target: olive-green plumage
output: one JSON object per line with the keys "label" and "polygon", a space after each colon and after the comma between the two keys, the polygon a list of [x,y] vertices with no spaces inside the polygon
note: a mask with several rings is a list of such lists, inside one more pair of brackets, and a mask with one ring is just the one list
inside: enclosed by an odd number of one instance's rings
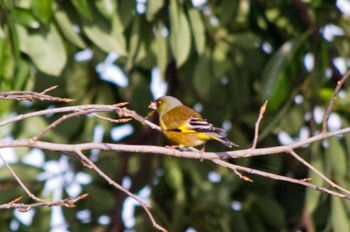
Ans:
{"label": "olive-green plumage", "polygon": [[151,103],[149,107],[157,111],[162,132],[172,141],[176,143],[181,147],[199,146],[209,140],[216,140],[229,147],[238,146],[227,139],[225,132],[223,129],[215,127],[204,119],[203,119],[201,115],[192,109],[184,105],[176,98],[169,96],[163,96]]}

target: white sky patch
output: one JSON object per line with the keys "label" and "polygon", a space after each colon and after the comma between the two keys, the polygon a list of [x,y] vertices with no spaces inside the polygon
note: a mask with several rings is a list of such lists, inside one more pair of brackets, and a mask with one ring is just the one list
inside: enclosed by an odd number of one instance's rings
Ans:
{"label": "white sky patch", "polygon": [[[0,153],[7,163],[14,163],[18,162],[18,158],[16,154],[14,149],[12,148],[1,148],[0,151]],[[1,160],[0,163],[0,167],[4,165]]]}
{"label": "white sky patch", "polygon": [[345,16],[349,16],[350,14],[350,1],[348,0],[337,0],[336,3],[336,5],[339,9]]}
{"label": "white sky patch", "polygon": [[331,69],[332,68],[326,68],[325,73],[326,76],[328,80],[332,77],[333,73]]}
{"label": "white sky patch", "polygon": [[111,220],[109,216],[105,215],[103,215],[98,218],[98,223],[102,225],[109,225]]}
{"label": "white sky patch", "polygon": [[200,113],[200,111],[201,113],[203,109],[203,105],[200,103],[196,103],[193,108],[194,108],[194,110]]}
{"label": "white sky patch", "polygon": [[52,192],[63,188],[64,180],[65,173],[70,172],[71,172],[68,161],[70,159],[66,156],[61,156],[61,157],[58,161],[54,160],[46,161],[43,167],[45,171],[44,172],[39,174],[37,178],[40,181],[46,181],[43,191],[43,195],[46,196],[50,195]]}
{"label": "white sky patch", "polygon": [[273,49],[272,48],[271,44],[267,42],[263,42],[262,44],[262,48],[265,53],[270,54],[271,54]]}
{"label": "white sky patch", "polygon": [[84,172],[78,172],[75,176],[75,181],[83,185],[86,185],[91,183],[92,179],[91,175]]}
{"label": "white sky patch", "polygon": [[136,3],[137,3],[136,7],[136,11],[140,14],[142,14],[146,12],[146,0],[137,0]]}
{"label": "white sky patch", "polygon": [[122,187],[126,189],[130,189],[132,182],[130,177],[129,176],[125,176],[122,181]]}
{"label": "white sky patch", "polygon": [[17,220],[13,219],[12,220],[10,223],[10,229],[13,231],[18,231],[19,226],[19,222]]}
{"label": "white sky patch", "polygon": [[347,92],[343,90],[340,90],[338,94],[338,98],[339,97],[343,99],[347,97]]}
{"label": "white sky patch", "polygon": [[304,101],[304,97],[301,95],[296,95],[294,99],[294,102],[299,105],[300,104]]}
{"label": "white sky patch", "polygon": [[125,125],[118,126],[111,129],[111,136],[114,142],[115,141],[119,141],[126,136],[127,136],[133,133],[134,130],[131,124],[123,124]]}
{"label": "white sky patch", "polygon": [[226,85],[229,83],[229,77],[225,75],[223,75],[220,79],[221,84]]}
{"label": "white sky patch", "polygon": [[344,34],[343,30],[339,27],[333,24],[327,24],[323,29],[323,37],[328,41],[333,41],[333,40],[335,36],[339,36],[344,35]]}
{"label": "white sky patch", "polygon": [[[93,132],[93,142],[96,143],[101,143],[103,141],[103,137],[105,132],[104,127],[101,125],[96,125]],[[96,149],[92,149],[90,153],[90,159],[94,162],[98,160],[98,157],[100,153],[100,150]]]}
{"label": "white sky patch", "polygon": [[35,211],[36,210],[32,209],[27,212],[20,212],[19,210],[15,210],[14,212],[14,216],[22,223],[25,225],[31,225]]}
{"label": "white sky patch", "polygon": [[278,138],[280,142],[282,145],[286,145],[290,144],[294,142],[293,138],[286,132],[284,131],[282,131],[278,133]]}
{"label": "white sky patch", "polygon": [[216,172],[212,171],[210,173],[209,171],[208,177],[209,181],[213,183],[219,183],[221,180],[222,179],[220,174]]}
{"label": "white sky patch", "polygon": [[86,49],[76,53],[74,57],[74,58],[77,62],[81,62],[91,60],[93,57],[93,53],[91,49]]}
{"label": "white sky patch", "polygon": [[219,21],[218,18],[217,18],[213,16],[209,18],[211,19],[209,20],[211,24],[211,25],[215,26],[219,25]]}
{"label": "white sky patch", "polygon": [[[51,228],[50,232],[62,232],[69,231],[68,229],[68,225],[64,217],[61,206],[57,207],[52,207],[51,218]],[[62,192],[60,195],[61,198],[62,194]]]}
{"label": "white sky patch", "polygon": [[166,39],[168,37],[170,33],[169,32],[168,28],[164,27],[161,29],[161,33]]}
{"label": "white sky patch", "polygon": [[232,209],[236,211],[240,211],[242,209],[242,205],[241,202],[237,201],[232,201],[231,206]]}
{"label": "white sky patch", "polygon": [[[133,198],[129,197],[124,201],[122,216],[124,223],[127,228],[132,228],[135,224],[135,218],[134,216],[135,206],[139,205]],[[147,186],[143,188],[137,195],[139,197],[144,201],[149,201],[149,196],[150,198],[151,191],[150,187]]]}
{"label": "white sky patch", "polygon": [[40,149],[34,148],[27,154],[23,157],[23,163],[36,167],[42,167],[44,165],[45,161],[44,154],[42,150]]}
{"label": "white sky patch", "polygon": [[300,141],[308,139],[310,136],[310,130],[306,127],[302,127],[299,133],[299,140],[302,140]]}
{"label": "white sky patch", "polygon": [[206,1],[208,0],[192,0],[192,3],[194,7],[199,8],[208,2]]}
{"label": "white sky patch", "polygon": [[109,53],[109,54],[104,61],[97,65],[96,70],[100,75],[100,77],[102,80],[110,82],[121,87],[127,87],[128,85],[128,80],[122,69],[113,63],[120,57],[115,53]]}
{"label": "white sky patch", "polygon": [[307,70],[310,72],[313,70],[314,66],[314,55],[310,53],[307,53],[304,58],[304,64]]}
{"label": "white sky patch", "polygon": [[226,131],[227,131],[231,130],[232,126],[232,125],[231,121],[227,120],[224,120],[223,124],[222,122],[222,128]]}
{"label": "white sky patch", "polygon": [[[14,163],[18,162],[18,158],[17,156],[14,148],[1,148],[0,151],[0,153],[6,162],[10,164],[10,163]],[[13,141],[13,137],[11,136],[6,136],[6,138],[1,141],[7,142],[10,141]],[[0,163],[0,167],[4,165],[1,160]]]}
{"label": "white sky patch", "polygon": [[347,62],[349,62],[349,59],[339,58],[334,58],[333,60],[334,64],[341,73],[342,74],[344,75],[347,71],[348,70],[347,66]]}
{"label": "white sky patch", "polygon": [[77,218],[83,222],[83,223],[87,223],[91,221],[91,211],[86,209],[87,210],[82,210],[77,213]]}
{"label": "white sky patch", "polygon": [[79,184],[75,182],[71,183],[68,187],[67,185],[66,190],[69,196],[72,197],[78,197],[82,192],[82,186]]}
{"label": "white sky patch", "polygon": [[338,114],[334,113],[331,113],[329,118],[328,121],[328,126],[330,131],[335,131],[341,129],[341,120]]}
{"label": "white sky patch", "polygon": [[315,121],[317,124],[321,124],[322,122],[325,111],[323,108],[319,107],[315,107],[314,112],[314,117]]}
{"label": "white sky patch", "polygon": [[152,75],[150,87],[151,92],[154,98],[155,99],[157,99],[159,97],[164,96],[167,90],[167,84],[165,80],[161,77],[159,68],[153,68],[152,71]]}
{"label": "white sky patch", "polygon": [[185,232],[198,232],[192,227],[188,227],[190,228],[187,228]]}

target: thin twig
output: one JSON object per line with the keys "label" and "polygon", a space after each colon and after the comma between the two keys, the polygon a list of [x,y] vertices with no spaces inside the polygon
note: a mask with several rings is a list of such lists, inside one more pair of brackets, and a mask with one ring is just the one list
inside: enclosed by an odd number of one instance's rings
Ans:
{"label": "thin twig", "polygon": [[41,199],[37,197],[32,193],[30,191],[24,184],[11,167],[6,161],[3,157],[1,153],[0,154],[0,158],[3,163],[6,167],[11,173],[16,180],[20,185],[25,192],[26,192],[29,197],[36,201],[41,202],[45,202],[43,203],[48,204],[48,201]]}
{"label": "thin twig", "polygon": [[217,159],[212,161],[222,166],[230,169],[234,171],[234,170],[238,170],[257,175],[281,181],[284,181],[297,184],[303,185],[309,188],[322,192],[341,198],[347,199],[349,200],[350,199],[350,195],[347,195],[330,190],[326,188],[322,187],[309,183],[310,179],[309,178],[301,179],[296,179],[283,176],[271,173],[258,170],[241,166],[229,163],[225,161]]}
{"label": "thin twig", "polygon": [[53,90],[57,88],[59,86],[53,86],[45,90],[40,93],[29,91],[19,91],[1,92],[0,95],[0,99],[7,100],[12,100],[23,101],[27,100],[28,101],[32,101],[33,99],[37,99],[43,101],[47,101],[64,102],[68,102],[75,101],[72,99],[56,97],[55,97],[45,94],[48,92]]}
{"label": "thin twig", "polygon": [[71,118],[76,117],[83,115],[91,114],[92,113],[96,111],[92,109],[88,110],[87,110],[70,113],[71,114],[64,115],[58,119],[53,122],[49,125],[43,130],[37,134],[32,138],[33,142],[37,141],[38,140],[46,133],[52,129],[57,126],[64,121]]}
{"label": "thin twig", "polygon": [[350,191],[341,187],[332,181],[319,171],[306,161],[300,157],[297,153],[292,150],[288,153],[290,154],[296,159],[307,167],[314,172],[319,176],[332,187],[337,189],[347,194],[348,195],[350,195]]}
{"label": "thin twig", "polygon": [[154,227],[161,231],[166,232],[167,230],[158,224],[153,217],[153,216],[149,210],[151,206],[147,203],[143,201],[138,197],[117,183],[108,176],[100,169],[88,158],[80,151],[78,149],[76,152],[77,154],[83,162],[87,164],[94,170],[104,179],[111,185],[113,186],[117,189],[123,192],[137,201],[146,212],[152,223]]}
{"label": "thin twig", "polygon": [[12,201],[8,203],[0,205],[0,209],[4,209],[15,208],[19,210],[21,212],[26,212],[33,208],[35,208],[45,206],[51,207],[54,206],[63,206],[68,208],[72,208],[77,206],[74,204],[78,201],[83,199],[87,197],[89,195],[86,193],[74,198],[68,198],[52,202],[44,201],[45,202],[40,202],[29,204],[18,203],[22,198],[23,197],[19,197]]}
{"label": "thin twig", "polygon": [[258,139],[259,130],[259,126],[264,114],[266,110],[267,102],[268,102],[267,99],[261,107],[259,111],[259,116],[255,124],[255,129],[254,138],[252,146],[253,149],[256,148]]}
{"label": "thin twig", "polygon": [[337,82],[337,85],[333,93],[333,95],[329,103],[326,111],[323,118],[322,123],[322,133],[327,132],[327,122],[333,109],[334,105],[335,102],[338,94],[341,88],[345,81],[349,78],[350,74],[350,71],[348,71],[342,78],[342,79]]}
{"label": "thin twig", "polygon": [[92,111],[96,113],[101,112],[115,112],[119,108],[118,106],[106,105],[80,105],[78,106],[73,106],[56,108],[52,108],[44,110],[19,115],[15,116],[3,121],[0,123],[0,127],[13,123],[27,119],[39,116],[56,114],[60,113],[75,112],[80,112],[85,115],[84,111],[92,112]]}

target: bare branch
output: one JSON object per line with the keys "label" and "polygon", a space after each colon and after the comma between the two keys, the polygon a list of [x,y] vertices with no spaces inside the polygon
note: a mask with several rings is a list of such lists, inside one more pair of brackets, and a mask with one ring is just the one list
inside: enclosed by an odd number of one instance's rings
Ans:
{"label": "bare branch", "polygon": [[53,86],[45,90],[40,93],[29,91],[19,91],[1,92],[0,95],[0,99],[8,100],[27,101],[31,101],[35,99],[37,99],[42,101],[46,101],[65,102],[69,102],[74,101],[73,99],[54,97],[51,96],[46,94],[48,92],[53,90],[57,88],[59,86]]}
{"label": "bare branch", "polygon": [[3,157],[1,153],[0,154],[0,158],[1,160],[8,170],[9,170],[16,180],[24,190],[30,198],[31,198],[36,201],[45,203],[45,204],[49,203],[45,200],[41,199],[37,197],[32,193],[29,190],[24,184],[11,167],[6,161]]}
{"label": "bare branch", "polygon": [[229,163],[222,160],[214,160],[212,161],[222,166],[230,169],[234,171],[237,170],[243,171],[248,173],[257,175],[281,181],[284,181],[297,184],[303,185],[309,188],[322,192],[341,198],[348,199],[349,201],[350,197],[350,196],[333,191],[326,188],[315,185],[309,183],[310,179],[306,178],[307,179],[300,179],[300,180],[283,176],[271,173],[261,171],[241,166]]}
{"label": "bare branch", "polygon": [[46,206],[50,207],[55,206],[63,206],[68,208],[72,208],[76,207],[75,203],[87,197],[89,195],[87,194],[83,194],[75,198],[67,198],[65,199],[52,202],[47,201],[43,201],[31,204],[28,204],[18,203],[22,198],[23,197],[19,197],[12,201],[6,204],[2,204],[0,205],[0,209],[4,209],[15,208],[22,212],[26,212],[30,210],[31,209]]}
{"label": "bare branch", "polygon": [[75,207],[74,203],[80,200],[85,198],[89,194],[84,194],[74,199],[69,198],[62,200],[54,202],[47,201],[37,197],[27,188],[18,176],[11,167],[6,161],[3,157],[1,153],[0,154],[0,158],[3,163],[6,167],[11,173],[30,198],[31,198],[35,201],[37,201],[37,203],[31,204],[24,204],[18,203],[22,198],[23,197],[19,197],[9,203],[0,205],[0,209],[3,208],[16,208],[23,212],[25,212],[31,209],[32,208],[42,206],[63,206],[68,207],[70,208]]}
{"label": "bare branch", "polygon": [[157,154],[177,157],[197,159],[206,159],[210,160],[217,159],[238,158],[260,156],[283,153],[288,153],[293,150],[304,147],[317,141],[321,141],[325,139],[339,135],[342,135],[350,132],[350,127],[338,130],[319,134],[302,141],[298,141],[288,145],[278,146],[266,148],[250,149],[252,148],[239,150],[222,152],[206,152],[182,151],[170,148],[164,147],[144,145],[129,145],[109,143],[91,143],[69,144],[64,144],[40,141],[32,141],[31,139],[27,139],[10,141],[0,141],[0,148],[19,147],[28,147],[39,148],[54,151],[73,153],[78,150],[82,151],[95,149],[100,150],[118,151],[136,153],[142,153]]}
{"label": "bare branch", "polygon": [[347,194],[348,195],[350,195],[350,191],[341,187],[332,181],[319,171],[306,161],[299,156],[296,152],[292,151],[288,152],[296,159],[307,167],[314,172],[319,176],[332,187],[341,191]]}

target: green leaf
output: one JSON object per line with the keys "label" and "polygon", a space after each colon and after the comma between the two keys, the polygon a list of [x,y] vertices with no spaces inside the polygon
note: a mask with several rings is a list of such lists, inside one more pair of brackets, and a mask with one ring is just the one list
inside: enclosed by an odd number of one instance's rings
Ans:
{"label": "green leaf", "polygon": [[263,101],[267,99],[269,100],[269,108],[275,109],[281,105],[286,99],[290,95],[290,91],[294,86],[292,85],[296,82],[295,77],[296,66],[291,63],[300,57],[296,57],[301,47],[307,40],[309,33],[305,32],[300,38],[287,41],[277,50],[269,60],[264,69],[262,73],[262,84],[260,94],[260,99]]}
{"label": "green leaf", "polygon": [[192,34],[194,38],[194,41],[196,50],[200,56],[203,52],[204,52],[206,39],[205,34],[205,29],[203,21],[201,18],[199,11],[196,9],[192,8],[188,10],[189,15],[189,19],[191,24]]}
{"label": "green leaf", "polygon": [[137,16],[133,18],[133,20],[131,34],[129,45],[129,53],[126,69],[129,70],[132,68],[135,56],[140,45],[140,18],[141,17]]}
{"label": "green leaf", "polygon": [[164,0],[148,0],[147,3],[146,19],[149,21],[152,21],[159,10],[163,7],[164,4]]}
{"label": "green leaf", "polygon": [[[38,174],[42,172],[42,170],[38,168],[28,165],[21,163],[17,163],[13,164],[10,164],[11,167],[16,174],[17,172],[17,174],[22,181],[34,181]],[[1,182],[15,179],[14,177],[8,169],[4,166],[3,165],[0,169],[0,180]],[[1,160],[0,163],[2,164]],[[3,155],[6,156],[6,154]]]}
{"label": "green leaf", "polygon": [[119,1],[118,12],[118,14],[113,14],[115,15],[113,16],[118,15],[118,17],[119,17],[124,29],[128,27],[130,23],[135,16],[136,1]]}
{"label": "green leaf", "polygon": [[348,167],[346,156],[347,156],[345,150],[338,139],[339,138],[333,137],[328,140],[329,142],[329,148],[326,152],[331,162],[332,170],[335,176],[335,178],[339,178],[341,179],[345,178],[347,174]]}
{"label": "green leaf", "polygon": [[[319,203],[320,197],[322,193],[313,189],[307,187],[306,191],[305,202],[306,206],[305,207],[307,212],[311,214],[314,212],[317,207]],[[319,154],[320,154],[320,145],[316,143],[317,144],[312,144],[311,147],[312,160],[310,163],[312,166],[322,173],[323,173],[322,162],[322,160]],[[313,179],[312,180],[312,183],[318,186],[322,186],[323,184],[323,179],[318,175],[314,172],[310,171],[309,178]]]}
{"label": "green leaf", "polygon": [[53,13],[53,8],[52,10],[53,5],[52,4],[52,0],[32,0],[31,3],[32,3],[32,7],[31,8],[35,17],[39,19],[41,23],[42,23],[47,26],[48,26],[52,17]]}
{"label": "green leaf", "polygon": [[33,28],[33,29],[41,27],[39,21],[35,18],[33,14],[30,10],[23,8],[15,7],[12,11],[10,17],[13,22],[17,22],[26,27]]}
{"label": "green leaf", "polygon": [[200,96],[205,97],[203,96],[208,96],[209,93],[212,85],[211,82],[212,77],[211,76],[211,69],[210,60],[208,52],[205,52],[207,53],[200,57],[198,62],[196,65],[193,78],[193,82],[194,88]]}
{"label": "green leaf", "polygon": [[111,19],[117,8],[117,2],[114,0],[101,0],[99,1],[95,1],[96,6],[100,13],[106,17],[106,18]]}
{"label": "green leaf", "polygon": [[170,22],[171,28],[170,35],[170,43],[171,49],[177,64],[177,67],[181,67],[188,57],[190,53],[191,46],[190,27],[184,12],[183,9],[180,9],[176,0],[172,0],[170,6]]}
{"label": "green leaf", "polygon": [[230,47],[225,41],[219,41],[215,46],[212,55],[212,64],[213,75],[216,77],[220,77],[223,75],[224,75],[231,65],[228,59],[227,60],[227,55],[229,51]]}
{"label": "green leaf", "polygon": [[15,69],[15,73],[13,77],[16,81],[14,84],[14,89],[24,89],[25,84],[32,70],[30,65],[25,61],[20,59],[20,60],[17,61],[17,64]]}
{"label": "green leaf", "polygon": [[83,29],[86,34],[92,42],[102,50],[106,52],[114,52],[122,56],[126,55],[126,44],[125,39],[123,34],[118,27],[118,25],[120,22],[117,16],[115,14],[112,21],[112,29],[106,28],[105,23],[101,21],[97,21],[93,23],[86,21],[83,22]]}
{"label": "green leaf", "polygon": [[280,46],[282,47],[270,58],[263,71],[262,76],[262,80],[261,99],[268,99],[270,108],[274,109],[280,105],[286,98],[289,95],[291,87],[292,79],[287,77],[289,76],[285,74],[285,69],[289,61],[294,54],[296,49],[297,44],[297,40],[293,39]]}
{"label": "green leaf", "polygon": [[272,226],[276,229],[281,229],[285,226],[286,222],[285,221],[284,212],[281,207],[274,199],[268,197],[268,196],[260,195],[262,196],[257,196],[257,198],[255,202],[257,211],[260,212],[261,217]]}
{"label": "green leaf", "polygon": [[176,163],[176,160],[166,160],[165,165],[165,171],[166,169],[165,176],[166,180],[168,185],[171,186],[172,189],[182,189],[183,187],[183,174],[179,165],[177,161]]}
{"label": "green leaf", "polygon": [[19,25],[18,24],[16,28],[20,38],[20,50],[28,55],[32,60],[39,70],[47,74],[56,76],[60,75],[64,68],[67,61],[66,52],[63,42],[55,26],[51,24],[47,31],[42,31],[28,32],[26,29]]}
{"label": "green leaf", "polygon": [[345,204],[345,199],[341,199],[336,197],[332,197],[331,200],[331,209],[332,207],[331,214],[332,214],[331,217],[333,231],[349,232],[350,230],[349,213],[345,208],[344,202]]}
{"label": "green leaf", "polygon": [[157,27],[157,29],[155,33],[155,38],[153,46],[154,53],[156,57],[157,63],[158,69],[159,67],[161,77],[164,78],[168,62],[168,51],[167,40],[162,33],[163,30],[165,26],[164,25],[162,22],[158,22]]}
{"label": "green leaf", "polygon": [[93,1],[85,0],[81,0],[77,1],[71,1],[72,4],[75,5],[76,10],[84,17],[88,20],[94,20],[94,14],[92,10],[90,5],[92,2]]}
{"label": "green leaf", "polygon": [[69,17],[64,10],[60,9],[56,9],[54,15],[56,21],[58,26],[61,31],[63,36],[70,42],[76,46],[81,48],[85,48],[86,46],[83,40],[80,38],[79,33],[75,32],[73,28],[73,24],[70,19]]}
{"label": "green leaf", "polygon": [[[50,231],[50,226],[51,222],[50,217],[51,219],[52,208],[48,207],[38,207],[35,211],[35,212],[31,226],[33,228],[38,231]],[[52,196],[51,199],[47,199],[50,200],[52,200]]]}

